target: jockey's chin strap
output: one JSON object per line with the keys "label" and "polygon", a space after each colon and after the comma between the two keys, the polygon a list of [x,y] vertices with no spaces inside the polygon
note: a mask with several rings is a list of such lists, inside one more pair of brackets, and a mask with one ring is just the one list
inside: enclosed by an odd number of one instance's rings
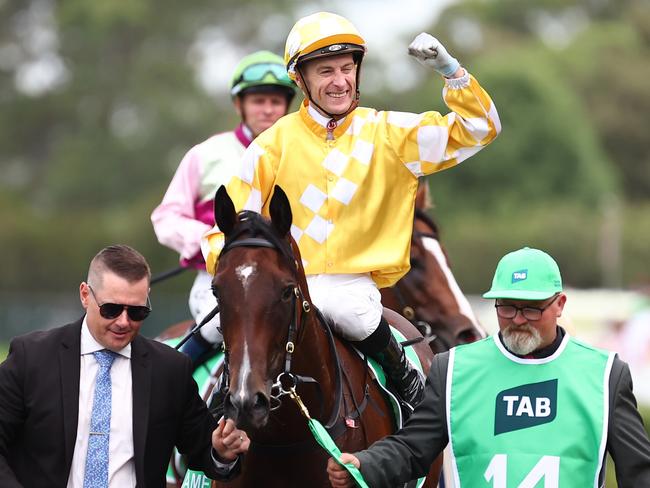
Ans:
{"label": "jockey's chin strap", "polygon": [[361,64],[361,60],[357,62],[356,69],[355,95],[347,110],[342,113],[337,114],[329,112],[315,101],[311,95],[311,91],[303,73],[300,64],[296,64],[296,68],[304,84],[304,89],[310,104],[312,104],[323,114],[327,116],[331,119],[327,125],[328,133],[334,130],[338,124],[339,120],[345,117],[358,107],[360,98],[359,81],[359,77]]}
{"label": "jockey's chin strap", "polygon": [[[323,402],[319,382],[312,377],[297,375],[291,372],[292,358],[296,348],[296,337],[305,320],[306,315],[312,311],[312,307],[309,301],[305,299],[304,295],[299,286],[295,286],[292,295],[292,317],[289,325],[285,350],[284,371],[278,375],[271,389],[271,397],[277,403],[272,407],[272,411],[280,407],[282,395],[295,395],[295,390],[299,383],[315,383],[318,387]],[[317,315],[317,320],[326,332],[333,359],[335,371],[335,393],[334,408],[324,428],[329,429],[334,427],[338,418],[343,394],[342,389],[341,366],[331,329],[319,310],[315,308]],[[262,247],[281,250],[275,243],[263,237],[249,237],[239,240],[232,239],[225,245],[220,254],[221,255],[235,247]],[[291,264],[295,269],[295,263],[291,259]],[[278,391],[277,395],[272,394],[274,390]]]}

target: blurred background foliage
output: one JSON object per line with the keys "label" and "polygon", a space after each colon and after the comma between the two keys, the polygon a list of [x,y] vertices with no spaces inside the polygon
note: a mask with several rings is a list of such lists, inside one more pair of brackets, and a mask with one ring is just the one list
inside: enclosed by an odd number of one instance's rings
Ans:
{"label": "blurred background foliage", "polygon": [[[458,167],[429,177],[442,237],[457,279],[465,292],[475,294],[488,288],[496,261],[507,251],[528,245],[546,249],[558,260],[566,283],[573,287],[630,289],[650,283],[650,62],[650,8],[647,0],[437,0],[440,15],[431,15],[432,5],[423,0],[395,3],[388,0],[323,1],[273,0],[194,0],[190,3],[167,0],[0,0],[0,248],[3,257],[0,275],[0,338],[5,340],[30,328],[50,326],[77,318],[81,310],[74,293],[96,251],[111,243],[128,243],[144,253],[157,273],[177,266],[177,254],[158,244],[148,216],[159,202],[184,152],[213,133],[231,129],[237,121],[226,88],[237,59],[262,47],[282,54],[286,35],[297,18],[322,9],[347,15],[370,40],[362,75],[362,106],[417,112],[432,109],[446,111],[440,96],[442,81],[406,56],[406,46],[421,29],[434,34],[485,86],[497,104],[504,132],[494,144]],[[142,331],[153,336],[164,325],[187,317],[185,297],[193,278],[190,273],[158,285],[153,294],[154,312]],[[383,33],[371,21],[381,11],[393,11],[394,24]],[[0,341],[0,361],[6,355],[6,345]],[[608,486],[615,486],[610,468]]]}
{"label": "blurred background foliage", "polygon": [[[238,58],[262,47],[282,53],[287,32],[298,17],[322,9],[346,13],[332,2],[196,0],[189,4],[167,0],[92,2],[85,0],[0,0],[0,245],[3,257],[0,291],[75,290],[96,250],[110,243],[125,242],[145,253],[155,272],[175,267],[177,255],[157,243],[149,220],[185,150],[212,134],[232,128],[237,121],[225,88]],[[527,245],[542,247],[558,258],[567,283],[581,287],[632,287],[650,280],[650,143],[647,133],[650,108],[650,11],[646,0],[491,0],[453,1],[425,30],[439,37],[488,90],[498,106],[504,133],[492,146],[460,166],[429,178],[435,201],[434,217],[439,220],[455,274],[464,290],[475,294],[488,286],[496,261],[505,251]],[[387,52],[370,44],[362,75],[362,105],[403,111],[446,110],[439,97],[443,82],[406,56],[406,47],[417,31],[394,38],[400,62],[387,59]],[[190,277],[165,283],[168,290],[188,290]]]}

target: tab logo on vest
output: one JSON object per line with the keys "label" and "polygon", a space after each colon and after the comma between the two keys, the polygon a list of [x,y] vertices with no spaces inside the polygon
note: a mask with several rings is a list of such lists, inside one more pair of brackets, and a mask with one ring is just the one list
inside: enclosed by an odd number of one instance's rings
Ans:
{"label": "tab logo on vest", "polygon": [[556,418],[557,408],[557,391],[558,379],[523,385],[499,392],[496,399],[494,436],[500,434],[532,427],[552,422]]}

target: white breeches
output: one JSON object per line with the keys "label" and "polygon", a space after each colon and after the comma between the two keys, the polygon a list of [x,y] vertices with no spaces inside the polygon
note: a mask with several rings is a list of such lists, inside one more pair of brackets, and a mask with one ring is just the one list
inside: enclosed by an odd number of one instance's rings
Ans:
{"label": "white breeches", "polygon": [[[189,301],[189,309],[196,323],[200,323],[206,315],[213,310],[217,303],[211,289],[211,275],[204,270],[199,270],[196,277],[190,292]],[[220,323],[220,317],[218,313],[214,318],[200,329],[200,334],[209,342],[213,344],[221,343],[223,339],[217,328]]]}
{"label": "white breeches", "polygon": [[[323,274],[307,276],[307,281],[310,295],[313,302],[327,318],[331,319],[338,335],[352,341],[360,341],[371,335],[377,328],[383,312],[380,293],[371,277],[366,274]],[[211,289],[211,275],[200,269],[190,292],[189,309],[197,324],[216,306],[216,300]],[[219,313],[211,321],[200,329],[201,335],[209,342],[213,344],[222,342],[223,339],[217,328],[220,324]]]}
{"label": "white breeches", "polygon": [[371,335],[377,328],[381,318],[383,310],[380,293],[376,285],[368,274],[323,274],[306,276],[310,295],[313,303],[318,307],[325,317],[333,320],[335,329],[338,335],[352,341],[361,341]]}

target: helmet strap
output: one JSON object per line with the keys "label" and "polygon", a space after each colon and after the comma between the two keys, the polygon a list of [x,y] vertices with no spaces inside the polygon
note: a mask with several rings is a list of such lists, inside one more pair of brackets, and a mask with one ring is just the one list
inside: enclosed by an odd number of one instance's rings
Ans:
{"label": "helmet strap", "polygon": [[313,100],[306,78],[304,76],[299,64],[297,64],[295,68],[301,78],[309,103],[314,105],[319,111],[332,119],[332,120],[337,121],[345,117],[357,108],[359,104],[360,95],[359,84],[360,76],[361,58],[356,65],[356,92],[353,100],[347,110],[340,114],[334,114],[327,111]]}

